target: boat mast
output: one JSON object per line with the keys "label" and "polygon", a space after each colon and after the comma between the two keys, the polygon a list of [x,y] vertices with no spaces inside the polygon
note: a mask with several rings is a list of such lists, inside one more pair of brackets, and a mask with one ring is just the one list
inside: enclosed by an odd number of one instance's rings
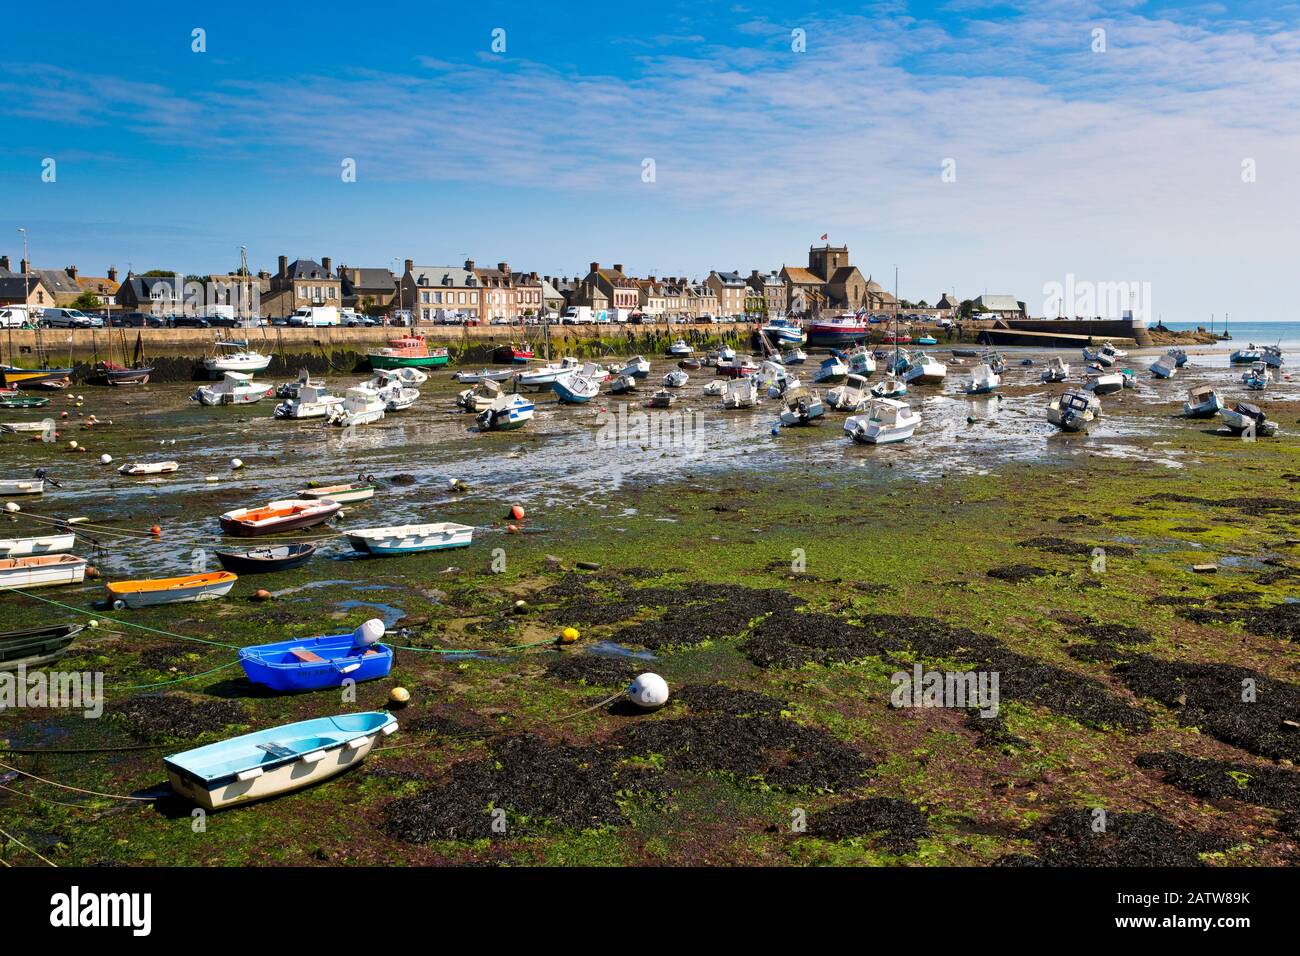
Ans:
{"label": "boat mast", "polygon": [[898,375],[898,354],[899,350],[898,327],[898,309],[899,305],[898,294],[898,267],[896,263],[895,270],[895,292],[894,311],[893,334],[895,347],[894,352],[893,374]]}

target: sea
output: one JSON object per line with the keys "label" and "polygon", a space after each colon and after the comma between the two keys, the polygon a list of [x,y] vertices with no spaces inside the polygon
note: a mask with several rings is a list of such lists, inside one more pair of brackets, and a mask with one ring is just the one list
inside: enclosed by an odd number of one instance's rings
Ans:
{"label": "sea", "polygon": [[[1243,347],[1252,342],[1258,345],[1275,345],[1280,343],[1285,351],[1300,350],[1300,322],[1294,321],[1270,322],[1236,322],[1229,320],[1227,327],[1234,348],[1239,344]],[[1209,322],[1165,322],[1164,325],[1172,330],[1194,330],[1201,326],[1210,331]],[[1213,330],[1216,334],[1223,332],[1223,324],[1220,320],[1215,323]]]}

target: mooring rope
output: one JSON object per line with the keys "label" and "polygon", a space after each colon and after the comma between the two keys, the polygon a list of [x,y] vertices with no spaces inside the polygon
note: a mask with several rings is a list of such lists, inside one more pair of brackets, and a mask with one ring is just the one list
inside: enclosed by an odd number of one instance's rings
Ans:
{"label": "mooring rope", "polygon": [[55,864],[30,847],[20,841],[3,830],[0,830],[0,835],[11,841],[32,854],[53,868],[57,868],[57,864]]}
{"label": "mooring rope", "polygon": [[16,593],[65,610],[102,620],[106,620],[111,623],[181,640],[238,650],[238,645],[198,638],[154,628],[144,625],[109,617],[101,617],[93,612],[34,594],[16,587],[0,586],[0,591]]}
{"label": "mooring rope", "polygon": [[[163,543],[163,535],[147,530],[119,528],[85,521],[72,524],[66,519],[26,512],[20,514],[35,521],[65,528],[65,533],[71,533],[93,544],[99,543],[90,535],[79,530],[84,528],[109,537],[129,538],[144,541]],[[188,535],[183,533],[178,536],[173,533],[168,535],[166,543],[174,545],[178,540],[184,542],[219,542],[228,545],[235,545],[241,539],[209,534]],[[305,538],[299,535],[266,535],[258,537],[258,541],[293,541],[297,543],[310,543],[335,539],[345,535],[340,531],[327,534],[320,534]]]}
{"label": "mooring rope", "polygon": [[89,795],[121,800],[137,802],[153,802],[156,797],[139,797],[106,793],[80,788],[43,778],[0,762],[0,767],[42,783],[70,791]]}

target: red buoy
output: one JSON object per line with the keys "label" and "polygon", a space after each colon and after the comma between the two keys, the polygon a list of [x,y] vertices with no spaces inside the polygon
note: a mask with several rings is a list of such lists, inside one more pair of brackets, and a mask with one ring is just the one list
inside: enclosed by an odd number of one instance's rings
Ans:
{"label": "red buoy", "polygon": [[525,516],[525,510],[520,506],[516,505],[511,507],[510,512],[511,517],[516,520],[522,520]]}

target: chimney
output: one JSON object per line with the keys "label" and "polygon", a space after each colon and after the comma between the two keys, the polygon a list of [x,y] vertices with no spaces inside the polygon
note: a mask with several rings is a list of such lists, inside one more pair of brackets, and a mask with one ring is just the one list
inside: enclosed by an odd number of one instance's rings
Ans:
{"label": "chimney", "polygon": [[623,271],[623,264],[615,264],[613,267],[614,271],[621,274]]}
{"label": "chimney", "polygon": [[270,280],[270,273],[265,270],[261,270],[258,274],[258,278],[262,280]]}
{"label": "chimney", "polygon": [[656,283],[656,278],[653,274],[648,277],[648,282],[652,283]]}
{"label": "chimney", "polygon": [[600,266],[599,262],[594,262],[593,260],[590,264],[589,272],[595,272],[599,271]]}
{"label": "chimney", "polygon": [[328,278],[331,271],[332,261],[331,257],[323,257],[321,261],[323,269]]}
{"label": "chimney", "polygon": [[281,254],[278,258],[278,277],[282,278],[286,277],[288,263],[287,256]]}
{"label": "chimney", "polygon": [[77,277],[77,268],[74,264],[66,267],[65,271],[74,281]]}
{"label": "chimney", "polygon": [[117,271],[114,266],[110,266],[107,271],[107,277],[110,282],[117,282]]}
{"label": "chimney", "polygon": [[26,275],[29,271],[29,265],[28,260],[24,259],[20,260],[20,274]]}
{"label": "chimney", "polygon": [[10,260],[8,255],[0,255],[0,268],[7,271],[10,270]]}
{"label": "chimney", "polygon": [[413,259],[404,259],[404,265],[405,273],[409,273],[413,272]]}
{"label": "chimney", "polygon": [[509,276],[511,272],[509,265],[505,262],[498,262],[497,267],[498,271],[502,272],[504,275]]}
{"label": "chimney", "polygon": [[468,259],[465,262],[464,267],[465,271],[473,271],[475,267],[474,260]]}

